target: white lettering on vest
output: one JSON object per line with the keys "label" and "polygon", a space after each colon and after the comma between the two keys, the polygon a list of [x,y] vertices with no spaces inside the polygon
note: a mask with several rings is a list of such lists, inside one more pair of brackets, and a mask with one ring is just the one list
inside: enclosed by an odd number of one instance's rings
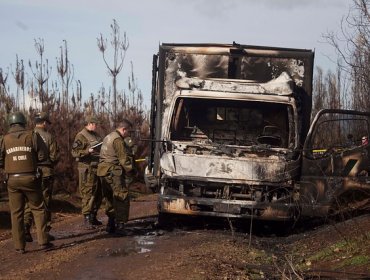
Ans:
{"label": "white lettering on vest", "polygon": [[32,148],[31,147],[21,146],[16,146],[18,147],[13,147],[6,150],[6,152],[8,155],[12,153],[19,152],[31,152]]}

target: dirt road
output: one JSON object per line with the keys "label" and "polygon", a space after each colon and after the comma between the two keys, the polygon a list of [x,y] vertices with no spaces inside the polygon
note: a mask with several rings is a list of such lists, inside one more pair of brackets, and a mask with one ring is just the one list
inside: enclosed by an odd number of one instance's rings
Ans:
{"label": "dirt road", "polygon": [[[243,258],[240,254],[247,254],[247,251],[241,250],[237,252],[236,240],[232,238],[229,231],[221,229],[210,230],[192,227],[190,230],[182,229],[165,230],[156,228],[156,217],[150,217],[156,214],[156,196],[149,196],[143,199],[139,199],[131,203],[131,210],[130,221],[127,226],[127,236],[113,236],[106,233],[103,226],[93,229],[86,229],[83,225],[81,215],[71,213],[65,214],[57,213],[52,232],[56,238],[54,242],[55,247],[45,252],[39,250],[36,242],[27,243],[26,254],[20,255],[14,251],[9,232],[4,230],[0,246],[3,253],[0,259],[0,279],[152,279],[216,279],[221,271],[220,279],[248,279],[243,269]],[[222,251],[229,251],[229,255],[218,254]],[[106,217],[100,216],[101,220],[106,224]],[[226,259],[220,264],[220,258]],[[205,256],[210,261],[204,262]],[[146,219],[140,219],[143,215]]]}
{"label": "dirt road", "polygon": [[[36,242],[27,244],[26,254],[21,255],[16,253],[11,242],[9,229],[1,226],[0,239],[0,279],[148,279],[152,280],[167,279],[282,279],[282,275],[296,279],[304,273],[306,277],[315,275],[321,279],[366,279],[370,270],[370,216],[364,216],[348,221],[330,225],[326,224],[295,232],[287,236],[277,236],[263,226],[253,226],[254,235],[249,235],[250,228],[242,226],[230,227],[229,223],[210,224],[202,222],[198,224],[186,223],[174,228],[166,229],[156,228],[156,196],[150,195],[141,197],[131,203],[131,220],[127,226],[127,236],[113,236],[106,233],[103,226],[93,229],[86,229],[82,223],[82,217],[76,212],[57,212],[54,216],[53,233],[56,237],[55,248],[45,252],[39,250]],[[106,218],[101,213],[100,218],[106,224]],[[0,209],[0,218],[7,218]],[[354,232],[357,237],[353,240]]]}

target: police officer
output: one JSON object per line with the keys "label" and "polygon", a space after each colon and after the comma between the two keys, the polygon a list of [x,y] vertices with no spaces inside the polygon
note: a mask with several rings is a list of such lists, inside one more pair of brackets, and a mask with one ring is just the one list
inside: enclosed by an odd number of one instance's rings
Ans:
{"label": "police officer", "polygon": [[96,217],[102,201],[102,197],[100,181],[96,175],[99,158],[99,152],[102,139],[100,135],[96,131],[98,123],[98,118],[91,116],[85,120],[85,126],[75,137],[72,147],[72,156],[75,157],[78,162],[79,184],[79,188],[82,198],[82,213],[84,217],[85,224],[89,227],[97,226],[102,224]]}
{"label": "police officer", "polygon": [[135,171],[134,168],[134,159],[132,155],[131,147],[125,143],[131,141],[124,141],[128,136],[130,127],[132,127],[131,123],[124,118],[117,126],[116,130],[110,133],[104,138],[100,153],[100,159],[97,173],[101,180],[106,206],[105,211],[108,217],[108,222],[106,230],[109,233],[125,234],[124,229],[124,224],[128,221],[129,213],[129,191],[127,181],[125,180],[130,179]]}
{"label": "police officer", "polygon": [[25,252],[24,210],[26,201],[27,201],[35,220],[38,242],[42,250],[54,246],[49,242],[46,227],[46,215],[41,185],[41,181],[37,171],[37,163],[46,160],[47,151],[44,148],[45,146],[41,137],[33,131],[25,129],[26,119],[24,115],[20,112],[10,113],[8,119],[8,123],[10,127],[8,132],[1,141],[0,146],[0,167],[2,167],[7,175],[7,185],[9,200],[9,204],[11,215],[12,231],[12,235],[16,250],[21,253]]}
{"label": "police officer", "polygon": [[[47,231],[50,232],[51,226],[51,208],[52,192],[54,180],[54,167],[59,159],[59,148],[55,139],[50,133],[46,131],[48,125],[51,123],[48,116],[46,112],[41,112],[36,114],[35,121],[35,126],[34,131],[38,133],[41,137],[46,147],[45,148],[47,151],[47,156],[45,160],[37,164],[42,172],[42,188],[46,210],[47,218]],[[30,233],[30,229],[33,223],[33,217],[31,211],[26,203],[25,214],[25,237],[27,242],[31,242],[33,241],[32,237]],[[55,238],[49,232],[49,240],[54,240]]]}

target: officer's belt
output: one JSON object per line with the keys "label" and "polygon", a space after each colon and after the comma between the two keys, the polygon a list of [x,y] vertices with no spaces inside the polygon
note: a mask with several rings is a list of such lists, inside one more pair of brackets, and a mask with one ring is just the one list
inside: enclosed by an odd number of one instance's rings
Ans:
{"label": "officer's belt", "polygon": [[26,172],[24,173],[16,173],[8,174],[8,176],[13,177],[28,176],[35,176],[36,174],[36,172]]}
{"label": "officer's belt", "polygon": [[37,166],[42,167],[52,167],[52,165],[50,164],[37,164]]}
{"label": "officer's belt", "polygon": [[86,165],[97,166],[99,162],[100,161],[80,161],[78,162]]}

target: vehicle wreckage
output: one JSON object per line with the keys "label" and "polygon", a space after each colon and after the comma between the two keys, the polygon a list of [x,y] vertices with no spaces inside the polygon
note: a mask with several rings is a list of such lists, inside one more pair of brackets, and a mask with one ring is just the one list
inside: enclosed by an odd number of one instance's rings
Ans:
{"label": "vehicle wreckage", "polygon": [[[370,191],[368,145],[361,145],[359,138],[369,135],[369,113],[345,110],[323,110],[318,113],[310,126],[312,83],[314,52],[310,50],[240,45],[235,43],[231,45],[219,44],[162,44],[153,60],[153,83],[151,109],[151,141],[149,161],[145,174],[146,185],[159,191],[158,208],[160,215],[169,214],[198,215],[237,218],[250,218],[280,221],[295,219],[298,215],[312,217],[323,216],[337,209],[339,205],[357,202],[368,197]],[[350,147],[347,142],[349,133],[355,141]]]}

